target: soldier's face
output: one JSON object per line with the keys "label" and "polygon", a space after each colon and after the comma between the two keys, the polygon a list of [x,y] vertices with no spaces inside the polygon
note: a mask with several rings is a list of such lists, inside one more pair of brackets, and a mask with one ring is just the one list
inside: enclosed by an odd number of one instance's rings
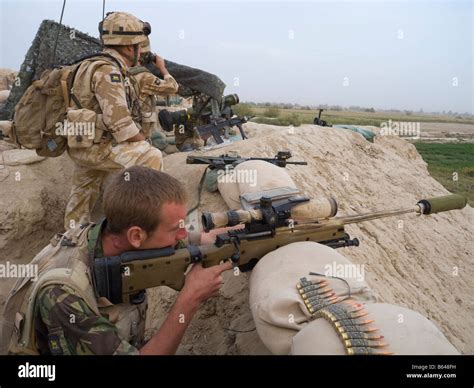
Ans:
{"label": "soldier's face", "polygon": [[161,213],[161,221],[159,225],[151,235],[150,234],[140,249],[153,249],[174,246],[178,241],[187,237],[187,232],[185,228],[186,208],[186,204],[170,203],[165,203],[162,208]]}

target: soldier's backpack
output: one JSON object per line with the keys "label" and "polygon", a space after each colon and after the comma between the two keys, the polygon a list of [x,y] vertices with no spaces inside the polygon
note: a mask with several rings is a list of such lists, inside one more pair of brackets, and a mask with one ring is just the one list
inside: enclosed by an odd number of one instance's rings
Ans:
{"label": "soldier's backpack", "polygon": [[16,105],[13,120],[12,137],[14,142],[18,145],[25,148],[35,150],[39,156],[56,157],[62,154],[67,148],[67,137],[59,129],[64,122],[71,98],[80,109],[81,107],[79,101],[71,92],[75,76],[79,67],[84,60],[93,61],[102,61],[108,64],[115,64],[122,68],[117,59],[105,52],[84,57],[72,64],[46,70],[42,73],[41,77],[30,85]]}

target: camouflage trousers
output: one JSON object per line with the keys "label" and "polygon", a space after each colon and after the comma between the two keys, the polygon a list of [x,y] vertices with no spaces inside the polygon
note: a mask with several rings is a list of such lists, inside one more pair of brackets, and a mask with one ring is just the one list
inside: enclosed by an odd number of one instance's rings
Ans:
{"label": "camouflage trousers", "polygon": [[204,146],[204,141],[197,135],[187,131],[183,133],[176,129],[175,130],[175,139],[176,147],[181,151],[197,149]]}
{"label": "camouflage trousers", "polygon": [[159,170],[163,170],[163,160],[161,151],[145,141],[138,142],[123,142],[114,146],[110,143],[105,145],[100,145],[96,144],[89,148],[85,149],[69,149],[68,152],[75,164],[75,168],[73,174],[73,184],[66,208],[64,224],[65,230],[73,229],[79,223],[85,223],[90,221],[92,211],[100,195],[101,188],[105,180],[110,173],[136,165],[144,166]]}

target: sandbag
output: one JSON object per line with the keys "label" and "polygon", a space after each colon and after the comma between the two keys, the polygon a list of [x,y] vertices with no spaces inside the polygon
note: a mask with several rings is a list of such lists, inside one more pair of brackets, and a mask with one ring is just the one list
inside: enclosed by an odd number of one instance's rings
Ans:
{"label": "sandbag", "polygon": [[[241,163],[226,173],[225,177],[218,179],[217,184],[218,189],[227,205],[231,209],[245,209],[254,208],[258,203],[250,203],[246,200],[247,196],[257,193],[261,193],[261,195],[271,196],[275,195],[275,188],[282,191],[274,197],[274,200],[290,197],[296,195],[302,195],[293,180],[290,176],[287,169],[279,167],[271,163],[259,160],[254,160]],[[314,198],[309,202],[295,206],[292,211],[292,217],[299,219],[315,219],[324,218],[335,215],[337,211],[337,204],[333,199],[328,201],[326,197]]]}
{"label": "sandbag", "polygon": [[[258,334],[265,345],[273,354],[321,354],[344,355],[346,351],[335,329],[323,318],[314,319],[306,307],[295,285],[303,276],[310,280],[318,280],[325,279],[338,296],[348,296],[350,286],[351,298],[362,304],[368,313],[367,318],[376,321],[370,325],[377,328],[388,346],[385,351],[396,354],[458,354],[458,352],[433,323],[417,312],[398,306],[379,302],[365,280],[365,270],[363,266],[356,265],[335,250],[324,245],[312,242],[300,242],[284,246],[264,256],[253,269],[250,280],[250,306]],[[309,274],[309,272],[340,277],[346,280],[348,285],[340,279]]]}
{"label": "sandbag", "polygon": [[[242,205],[240,200],[240,196],[245,194],[258,192],[279,187],[292,187],[296,189],[296,186],[286,170],[264,161],[254,160],[256,161],[247,161],[239,164],[232,170],[227,173],[225,179],[218,179],[218,188],[224,200],[230,209],[241,209]],[[247,176],[249,179],[245,179]]]}
{"label": "sandbag", "polygon": [[[379,329],[379,333],[384,336],[383,341],[388,344],[387,351],[397,355],[455,355],[459,353],[456,349],[433,323],[417,312],[400,306],[382,303],[367,303],[363,307],[369,314],[370,319],[376,321],[371,325]],[[324,318],[318,318],[307,325],[292,338],[291,354],[298,355],[345,355],[346,351],[341,340],[333,327]]]}
{"label": "sandbag", "polygon": [[[258,334],[265,345],[273,354],[289,354],[293,337],[306,326],[311,317],[296,288],[297,283],[301,277],[305,277],[309,280],[318,278],[314,276],[309,276],[309,271],[324,274],[341,265],[347,268],[353,264],[335,250],[324,245],[312,242],[299,242],[284,246],[264,256],[253,269],[250,280],[250,292],[249,301]],[[351,294],[355,300],[362,302],[376,302],[376,297],[362,277],[345,277],[351,289]],[[328,284],[338,295],[343,296],[348,295],[348,286],[340,279],[327,278]]]}

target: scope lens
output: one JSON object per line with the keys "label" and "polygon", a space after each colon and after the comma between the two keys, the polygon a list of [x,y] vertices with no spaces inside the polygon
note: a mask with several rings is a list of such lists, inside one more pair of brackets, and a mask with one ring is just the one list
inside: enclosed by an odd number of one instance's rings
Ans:
{"label": "scope lens", "polygon": [[203,227],[205,231],[205,232],[209,232],[210,230],[214,229],[215,226],[213,221],[211,213],[210,213],[207,212],[203,213],[201,217]]}
{"label": "scope lens", "polygon": [[181,110],[173,112],[164,109],[159,112],[158,116],[160,125],[165,131],[170,131],[174,130],[175,126],[186,125],[188,120],[188,115],[187,110]]}
{"label": "scope lens", "polygon": [[226,106],[230,106],[235,105],[239,103],[239,98],[237,94],[229,94],[231,95],[224,96],[224,105]]}

